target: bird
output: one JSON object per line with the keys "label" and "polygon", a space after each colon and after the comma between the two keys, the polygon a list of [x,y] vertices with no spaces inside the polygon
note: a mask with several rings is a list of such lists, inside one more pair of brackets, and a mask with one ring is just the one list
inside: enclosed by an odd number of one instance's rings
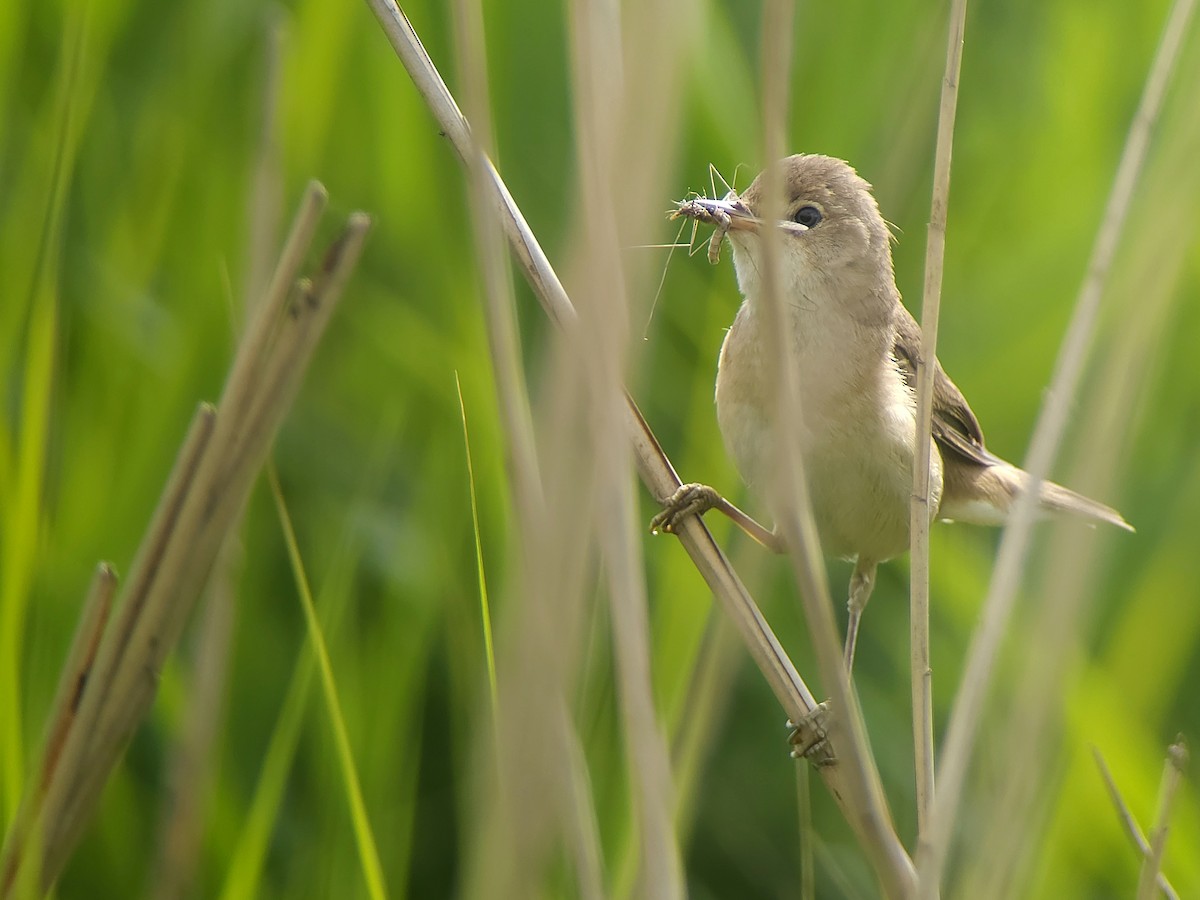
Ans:
{"label": "bird", "polygon": [[[778,290],[797,378],[798,406],[786,428],[779,428],[773,380],[780,369],[771,356],[773,317],[766,305],[764,282],[764,173],[758,175],[742,194],[732,190],[722,199],[696,198],[679,202],[671,215],[717,226],[709,246],[709,261],[716,263],[722,241],[728,240],[743,301],[720,349],[715,392],[717,419],[726,449],[748,487],[772,505],[778,441],[785,435],[797,441],[820,544],[824,553],[852,561],[844,661],[851,670],[861,618],[874,587],[878,565],[903,554],[909,548],[910,510],[917,431],[916,372],[921,349],[921,330],[902,302],[894,277],[890,232],[868,182],[846,161],[819,154],[795,154],[780,161],[776,183],[782,186],[778,232]],[[930,498],[931,518],[992,526],[1003,525],[1030,478],[1026,472],[988,451],[980,425],[963,394],[934,358]],[[683,519],[716,508],[771,551],[787,552],[778,528],[767,529],[708,485],[682,484],[651,522],[652,532],[672,532]],[[1117,510],[1049,481],[1040,483],[1039,504],[1043,510],[1133,530]]]}

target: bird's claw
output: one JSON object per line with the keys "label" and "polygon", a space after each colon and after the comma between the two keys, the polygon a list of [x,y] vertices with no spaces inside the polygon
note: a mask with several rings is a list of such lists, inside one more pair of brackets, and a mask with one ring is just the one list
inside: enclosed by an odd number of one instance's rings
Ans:
{"label": "bird's claw", "polygon": [[652,518],[650,525],[650,531],[655,534],[662,533],[675,533],[679,524],[688,517],[702,514],[720,503],[721,497],[712,487],[702,484],[692,483],[682,485],[668,498],[663,503],[664,509]]}
{"label": "bird's claw", "polygon": [[821,703],[797,723],[788,720],[787,726],[790,730],[788,739],[792,747],[791,754],[792,758],[804,758],[818,768],[835,764],[837,760],[828,744],[828,722],[830,714],[830,703],[826,701]]}

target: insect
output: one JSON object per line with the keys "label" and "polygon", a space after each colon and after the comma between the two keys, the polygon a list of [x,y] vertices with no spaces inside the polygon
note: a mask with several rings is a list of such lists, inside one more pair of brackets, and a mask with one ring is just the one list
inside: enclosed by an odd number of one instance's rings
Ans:
{"label": "insect", "polygon": [[710,187],[715,198],[716,193],[715,180],[720,179],[727,192],[722,201],[694,193],[689,199],[676,202],[676,208],[671,210],[668,217],[671,221],[682,218],[691,220],[692,229],[689,241],[685,244],[679,243],[688,222],[682,223],[673,243],[665,245],[643,245],[670,249],[651,308],[643,339],[647,336],[650,324],[665,282],[673,251],[677,247],[688,246],[690,256],[696,252],[694,248],[698,224],[713,225],[715,229],[708,242],[707,255],[710,264],[716,265],[719,261],[721,243],[731,226],[730,216],[726,210],[740,197],[714,166],[710,164]]}
{"label": "insect", "polygon": [[698,197],[678,202],[677,209],[671,212],[670,220],[683,217],[691,219],[695,222],[715,226],[708,244],[707,257],[710,263],[716,265],[719,261],[721,244],[731,226],[730,216],[720,205],[727,206],[739,198],[735,191],[731,191],[720,201]]}

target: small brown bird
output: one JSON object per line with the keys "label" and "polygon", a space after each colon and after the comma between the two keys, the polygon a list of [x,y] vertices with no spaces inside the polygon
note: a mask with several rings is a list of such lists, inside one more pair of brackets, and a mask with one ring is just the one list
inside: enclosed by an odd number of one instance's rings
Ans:
{"label": "small brown bird", "polygon": [[[877,564],[902,554],[909,546],[909,515],[916,432],[916,363],[920,350],[920,328],[902,303],[894,278],[889,232],[868,184],[844,161],[820,155],[795,155],[781,161],[784,219],[778,222],[781,288],[799,379],[799,420],[788,433],[798,438],[816,525],[824,552],[855,561],[849,589],[846,665],[852,665],[859,621],[874,585]],[[777,436],[767,355],[770,315],[762,307],[762,174],[739,196],[732,191],[722,200],[698,199],[682,202],[675,214],[718,226],[709,251],[714,263],[723,237],[729,238],[739,286],[745,298],[721,348],[716,385],[717,415],[726,446],[746,483],[770,503]],[[931,507],[936,518],[988,525],[1002,525],[1029,477],[1024,471],[987,451],[979,423],[962,394],[935,359],[933,389]],[[763,545],[784,553],[783,541],[705,485],[689,484],[680,488],[651,523],[653,530],[671,531],[682,518],[717,507]],[[1117,511],[1051,482],[1041,483],[1041,507],[1133,530]]]}

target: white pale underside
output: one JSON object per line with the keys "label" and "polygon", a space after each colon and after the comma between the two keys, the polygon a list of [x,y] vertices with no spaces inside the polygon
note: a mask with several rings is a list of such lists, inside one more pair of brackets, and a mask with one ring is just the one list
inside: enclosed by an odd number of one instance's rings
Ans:
{"label": "white pale underside", "polygon": [[939,518],[948,521],[956,521],[971,524],[989,526],[1003,526],[1007,521],[1008,513],[987,500],[980,499],[960,501],[952,505],[948,503],[944,504],[939,511]]}

